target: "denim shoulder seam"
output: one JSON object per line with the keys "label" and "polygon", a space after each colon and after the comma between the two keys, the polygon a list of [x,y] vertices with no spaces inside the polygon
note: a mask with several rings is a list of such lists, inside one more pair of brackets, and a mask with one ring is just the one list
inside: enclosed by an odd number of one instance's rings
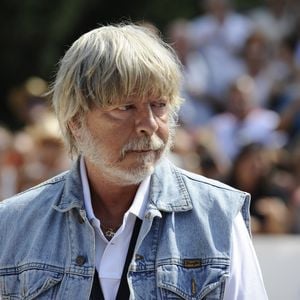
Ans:
{"label": "denim shoulder seam", "polygon": [[204,184],[215,187],[221,189],[226,190],[240,194],[244,195],[246,197],[248,193],[245,192],[232,187],[222,182],[212,179],[207,178],[201,175],[195,174],[190,175],[188,171],[182,170],[179,168],[177,168],[182,177],[186,177],[190,180],[203,184]]}
{"label": "denim shoulder seam", "polygon": [[52,185],[58,183],[62,181],[65,181],[66,177],[66,174],[70,171],[67,171],[54,177],[38,184],[23,191],[18,193],[13,196],[9,198],[3,200],[5,200],[17,197],[27,193],[28,192],[36,190],[40,188],[48,185]]}

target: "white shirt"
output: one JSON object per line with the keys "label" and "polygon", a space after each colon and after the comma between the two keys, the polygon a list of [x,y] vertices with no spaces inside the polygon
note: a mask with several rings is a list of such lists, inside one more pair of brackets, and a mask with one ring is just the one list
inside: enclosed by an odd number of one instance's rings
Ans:
{"label": "white shirt", "polygon": [[103,294],[105,300],[114,300],[117,294],[123,269],[125,262],[130,241],[136,218],[137,217],[142,220],[144,218],[149,190],[150,182],[150,176],[143,181],[140,185],[131,206],[124,216],[122,225],[110,241],[106,239],[100,227],[100,220],[95,217],[91,202],[90,190],[83,158],[81,158],[80,165],[80,170],[83,188],[84,203],[87,214],[87,216],[95,231],[96,255],[96,265]]}
{"label": "white shirt", "polygon": [[236,116],[229,112],[226,112],[215,115],[210,121],[208,125],[208,130],[210,130],[217,144],[217,148],[222,150],[218,153],[223,160],[228,161],[233,161],[237,154],[243,146],[253,142],[263,143],[263,145],[275,147],[281,146],[285,139],[283,134],[277,131],[276,128],[279,122],[279,115],[273,111],[257,107],[252,109],[247,115],[243,121],[240,121]]}
{"label": "white shirt", "polygon": [[220,100],[224,99],[224,93],[227,89],[228,86],[234,79],[243,74],[240,64],[240,60],[236,55],[242,48],[246,40],[252,29],[252,21],[247,17],[232,11],[226,14],[224,21],[222,25],[212,14],[208,14],[198,17],[191,22],[188,28],[188,36],[193,47],[200,50],[204,55],[210,71],[210,76],[208,81],[207,90],[210,94],[216,96]]}
{"label": "white shirt", "polygon": [[[90,221],[95,231],[96,247],[96,268],[98,272],[101,286],[105,300],[115,300],[117,294],[130,240],[136,217],[143,219],[149,194],[150,184],[150,176],[145,179],[140,185],[131,206],[124,216],[123,223],[114,236],[110,241],[105,238],[100,228],[100,220],[95,217],[92,206],[89,186],[84,161],[82,157],[80,164],[80,169],[83,188],[84,203],[89,221]],[[233,244],[231,256],[231,263],[230,274],[225,287],[224,300],[266,300],[267,298],[260,269],[254,249],[242,216],[240,212],[234,221],[232,234]]]}

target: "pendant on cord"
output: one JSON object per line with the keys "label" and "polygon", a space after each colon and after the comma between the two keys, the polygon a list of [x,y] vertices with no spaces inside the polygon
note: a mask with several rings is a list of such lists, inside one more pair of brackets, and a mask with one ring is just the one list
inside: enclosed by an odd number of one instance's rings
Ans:
{"label": "pendant on cord", "polygon": [[103,232],[103,233],[107,240],[111,240],[115,234],[115,231],[111,228],[106,228],[108,229],[104,229]]}
{"label": "pendant on cord", "polygon": [[104,226],[106,225],[102,224],[100,226],[103,233],[106,239],[110,241],[114,236],[118,229],[121,225],[121,224],[118,226],[114,228],[109,226]]}

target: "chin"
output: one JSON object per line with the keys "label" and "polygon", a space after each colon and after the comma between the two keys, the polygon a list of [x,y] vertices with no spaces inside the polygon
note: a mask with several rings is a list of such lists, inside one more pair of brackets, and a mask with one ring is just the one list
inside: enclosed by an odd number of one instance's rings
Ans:
{"label": "chin", "polygon": [[131,169],[123,172],[123,181],[126,182],[130,182],[134,184],[137,184],[141,182],[154,172],[155,165],[153,164],[147,164],[147,165],[136,167],[138,168]]}
{"label": "chin", "polygon": [[146,155],[140,155],[133,157],[134,156],[125,157],[122,161],[106,165],[107,164],[95,164],[98,166],[99,172],[111,182],[115,184],[126,186],[129,185],[136,185],[140,183],[150,175],[154,172],[155,167],[161,156],[153,153]]}
{"label": "chin", "polygon": [[136,185],[140,183],[149,176],[153,173],[155,167],[155,163],[151,163],[143,164],[139,163],[136,167],[131,166],[130,168],[120,168],[114,169],[110,176],[112,180],[116,183],[120,185]]}

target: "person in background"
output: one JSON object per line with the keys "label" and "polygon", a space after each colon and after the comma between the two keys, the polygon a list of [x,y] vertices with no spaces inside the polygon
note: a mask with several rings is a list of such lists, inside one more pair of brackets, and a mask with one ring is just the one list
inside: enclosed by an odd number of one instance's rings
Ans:
{"label": "person in background", "polygon": [[224,165],[230,166],[237,155],[243,146],[250,143],[255,142],[261,143],[267,146],[277,148],[282,146],[286,139],[285,133],[277,131],[280,120],[279,116],[276,112],[260,107],[255,98],[255,82],[250,76],[245,75],[236,79],[229,88],[227,99],[227,109],[225,112],[215,115],[208,124],[207,129],[211,133],[215,140],[216,148],[219,149],[219,156]]}
{"label": "person in background", "polygon": [[242,189],[250,193],[252,198],[250,207],[252,230],[253,233],[267,233],[271,234],[288,233],[291,227],[291,215],[289,209],[289,192],[275,179],[279,178],[283,182],[287,180],[288,173],[280,171],[276,165],[276,150],[271,150],[259,143],[250,143],[242,148],[233,162],[233,166],[228,178],[227,183],[237,188]]}
{"label": "person in background", "polygon": [[261,273],[250,237],[249,226],[249,195],[219,182],[179,169],[168,161],[167,155],[172,143],[177,114],[181,100],[179,93],[181,76],[179,62],[173,51],[154,33],[143,27],[131,24],[120,24],[100,27],[81,36],[70,48],[62,59],[52,90],[54,107],[67,148],[75,160],[73,169],[0,203],[0,294],[2,298],[45,299],[209,299],[238,300],[267,299]]}
{"label": "person in background", "polygon": [[181,105],[179,113],[179,118],[184,127],[192,131],[202,125],[208,122],[215,111],[215,103],[213,98],[208,93],[208,87],[210,76],[210,70],[205,58],[197,49],[194,49],[188,35],[189,22],[184,19],[177,19],[168,24],[166,32],[167,41],[174,49],[182,65],[182,73],[183,75],[181,87],[181,95],[185,100],[183,104]]}
{"label": "person in background", "polygon": [[270,108],[270,99],[278,81],[281,79],[282,74],[275,69],[275,56],[271,53],[269,40],[265,34],[259,31],[254,31],[247,39],[245,42],[242,53],[242,59],[241,63],[243,66],[243,73],[249,75],[254,80],[255,84],[254,96],[255,96],[257,102],[256,104],[264,108]]}
{"label": "person in background", "polygon": [[272,49],[276,51],[280,43],[286,36],[290,35],[292,31],[296,26],[297,15],[298,9],[293,6],[292,1],[282,0],[266,0],[262,6],[256,7],[249,12],[249,16],[253,22],[255,29],[262,32],[268,39]]}
{"label": "person in background", "polygon": [[202,0],[198,1],[199,5],[204,10],[204,14],[192,19],[189,26],[188,34],[192,47],[202,54],[209,70],[209,80],[207,86],[207,92],[214,101],[216,108],[215,112],[219,112],[224,106],[224,100],[223,95],[234,78],[242,74],[243,72],[240,60],[240,55],[246,40],[253,30],[253,23],[247,16],[239,13],[234,9],[233,1],[229,0]]}

